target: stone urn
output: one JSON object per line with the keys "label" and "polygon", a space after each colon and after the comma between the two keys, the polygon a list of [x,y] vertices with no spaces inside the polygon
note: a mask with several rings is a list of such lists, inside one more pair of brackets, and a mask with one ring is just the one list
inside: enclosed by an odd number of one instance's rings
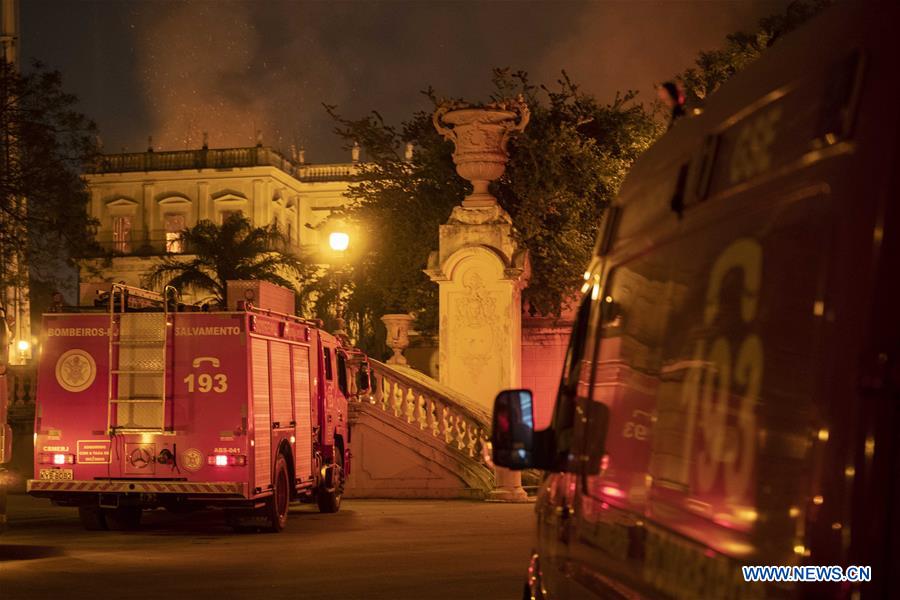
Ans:
{"label": "stone urn", "polygon": [[381,317],[382,322],[386,325],[387,333],[386,343],[393,350],[394,354],[386,361],[388,364],[403,365],[407,365],[407,360],[402,353],[409,345],[409,339],[408,335],[409,329],[414,317],[407,313],[401,313],[399,314],[386,314]]}
{"label": "stone urn", "polygon": [[466,208],[484,208],[496,205],[496,199],[488,190],[489,183],[501,177],[504,172],[508,158],[507,144],[512,132],[523,131],[530,118],[530,111],[521,96],[516,99],[497,102],[483,106],[478,106],[456,103],[442,103],[433,115],[434,126],[441,135],[455,144],[453,157],[457,173],[473,185],[473,192],[464,199],[462,205]]}

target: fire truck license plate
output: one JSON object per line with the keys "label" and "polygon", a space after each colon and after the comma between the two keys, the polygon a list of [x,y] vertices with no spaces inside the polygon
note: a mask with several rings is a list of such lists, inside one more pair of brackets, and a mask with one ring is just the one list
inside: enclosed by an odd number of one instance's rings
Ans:
{"label": "fire truck license plate", "polygon": [[73,480],[73,469],[41,469],[38,477],[42,480]]}

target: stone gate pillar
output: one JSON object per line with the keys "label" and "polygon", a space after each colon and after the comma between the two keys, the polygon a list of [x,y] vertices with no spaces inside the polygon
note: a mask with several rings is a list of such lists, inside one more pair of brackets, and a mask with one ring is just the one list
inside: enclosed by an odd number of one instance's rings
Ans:
{"label": "stone gate pillar", "polygon": [[[470,397],[492,412],[494,398],[500,390],[521,387],[521,291],[527,281],[528,269],[527,253],[514,241],[511,218],[488,191],[488,183],[502,175],[507,160],[506,143],[511,132],[524,130],[530,114],[524,102],[520,99],[477,108],[454,105],[441,106],[433,116],[437,130],[455,143],[454,161],[461,176],[472,182],[474,190],[452,213],[439,232],[439,250],[430,256],[427,273],[439,286],[439,378],[442,383]],[[507,500],[526,500],[519,473],[498,468],[495,498]]]}

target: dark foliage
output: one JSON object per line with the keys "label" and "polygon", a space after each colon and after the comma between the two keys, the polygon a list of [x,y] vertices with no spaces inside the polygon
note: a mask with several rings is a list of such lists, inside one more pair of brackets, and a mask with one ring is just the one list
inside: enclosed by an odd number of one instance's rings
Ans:
{"label": "dark foliage", "polygon": [[757,30],[753,32],[738,32],[727,35],[724,47],[709,51],[701,51],[694,65],[677,77],[682,85],[689,105],[698,105],[711,94],[715,92],[725,81],[751,63],[782,37],[789,33],[832,4],[831,0],[796,0],[788,5],[784,12],[761,19]]}
{"label": "dark foliage", "polygon": [[264,227],[253,227],[248,219],[238,213],[228,217],[221,226],[205,219],[182,232],[181,239],[190,253],[187,257],[168,256],[146,275],[145,284],[154,289],[160,289],[165,285],[171,285],[180,291],[207,292],[218,304],[227,305],[226,281],[231,280],[263,280],[296,290],[305,290],[305,283],[313,274],[315,267],[288,251],[286,239],[274,224]]}
{"label": "dark foliage", "polygon": [[21,73],[11,64],[0,61],[0,193],[0,281],[5,284],[22,285],[25,271],[15,268],[16,264],[27,264],[35,287],[53,286],[63,267],[91,247],[95,222],[88,217],[86,208],[89,197],[81,172],[83,165],[94,160],[97,152],[95,124],[76,110],[77,98],[63,91],[60,72],[47,70],[41,63],[34,63],[27,72]]}

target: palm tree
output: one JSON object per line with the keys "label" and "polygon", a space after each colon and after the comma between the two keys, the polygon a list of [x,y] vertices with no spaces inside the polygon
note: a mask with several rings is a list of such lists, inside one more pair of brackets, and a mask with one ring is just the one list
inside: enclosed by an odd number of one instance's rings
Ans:
{"label": "palm tree", "polygon": [[[180,240],[191,258],[168,256],[145,276],[145,284],[152,288],[170,285],[181,291],[206,291],[218,302],[227,307],[227,293],[226,280],[265,280],[294,290],[297,282],[303,284],[311,278],[316,268],[290,252],[287,248],[287,241],[275,224],[264,227],[253,227],[250,221],[240,214],[230,215],[220,226],[206,219],[182,231]],[[291,277],[295,283],[286,278]]]}

